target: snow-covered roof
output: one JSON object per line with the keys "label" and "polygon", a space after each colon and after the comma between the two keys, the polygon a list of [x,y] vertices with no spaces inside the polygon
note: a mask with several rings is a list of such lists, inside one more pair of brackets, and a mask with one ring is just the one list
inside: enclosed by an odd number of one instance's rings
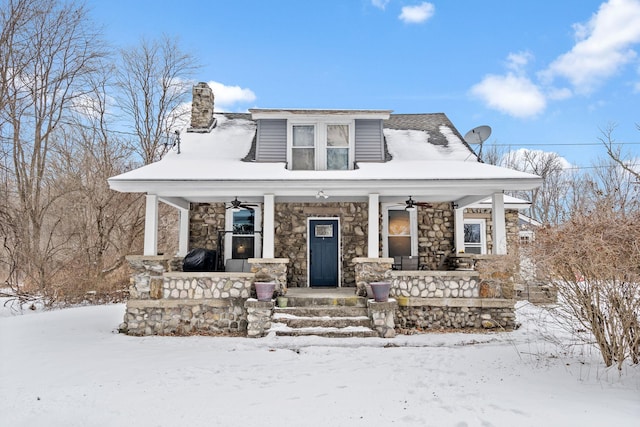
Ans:
{"label": "snow-covered roof", "polygon": [[[504,204],[505,208],[510,209],[518,209],[516,210],[528,209],[531,205],[530,201],[508,195],[504,195]],[[489,197],[484,199],[479,202],[466,206],[468,208],[473,208],[488,209],[492,208],[492,201],[491,197]]]}
{"label": "snow-covered roof", "polygon": [[[261,187],[294,191],[296,187],[315,186],[345,190],[345,196],[357,188],[379,188],[382,195],[385,188],[413,187],[417,190],[436,185],[445,188],[478,186],[481,182],[496,190],[513,189],[526,190],[540,185],[541,179],[534,175],[478,162],[476,156],[444,115],[393,115],[385,122],[384,134],[391,161],[376,163],[359,162],[356,170],[306,171],[287,170],[284,163],[266,163],[242,161],[251,150],[256,130],[256,122],[250,119],[250,114],[216,114],[217,126],[209,133],[181,133],[181,154],[171,151],[161,160],[109,179],[110,188],[120,191],[184,196],[186,190],[202,195],[215,189],[218,193],[228,186],[233,194],[241,194],[238,190],[250,182],[253,189]],[[430,130],[422,129],[431,119]]]}

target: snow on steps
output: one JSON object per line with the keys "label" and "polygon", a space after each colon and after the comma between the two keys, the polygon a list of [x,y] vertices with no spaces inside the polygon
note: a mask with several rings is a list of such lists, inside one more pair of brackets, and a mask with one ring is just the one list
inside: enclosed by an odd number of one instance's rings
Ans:
{"label": "snow on steps", "polygon": [[371,327],[371,322],[367,314],[367,309],[363,307],[351,306],[312,306],[308,305],[301,307],[276,308],[271,330],[280,336],[303,336],[314,335],[328,337],[376,337],[379,335]]}

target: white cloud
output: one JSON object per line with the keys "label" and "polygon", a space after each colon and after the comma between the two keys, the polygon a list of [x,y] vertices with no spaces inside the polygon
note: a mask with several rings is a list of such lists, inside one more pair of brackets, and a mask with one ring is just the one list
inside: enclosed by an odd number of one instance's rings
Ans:
{"label": "white cloud", "polygon": [[555,100],[562,100],[570,98],[573,96],[573,92],[568,88],[549,88],[547,91],[546,95],[548,99]]}
{"label": "white cloud", "polygon": [[435,7],[432,3],[424,2],[419,5],[413,6],[407,6],[403,7],[399,19],[407,23],[422,23],[426,21],[434,15],[435,11]]}
{"label": "white cloud", "polygon": [[[525,69],[533,59],[533,54],[526,52],[509,53],[506,62],[507,73],[503,75],[488,75],[479,83],[472,87],[471,93],[484,101],[488,107],[516,117],[531,117],[543,112],[549,100],[558,101],[570,98],[576,94],[587,94],[625,65],[638,56],[632,47],[640,42],[640,0],[610,0],[601,5],[599,9],[588,22],[572,25],[576,42],[571,50],[559,56],[544,70],[536,74],[538,80],[534,83],[527,75]],[[553,85],[556,78],[563,78],[569,81],[569,87]],[[640,81],[633,86],[634,92],[640,92]]]}
{"label": "white cloud", "polygon": [[536,85],[527,77],[510,72],[505,75],[488,75],[479,83],[472,87],[471,93],[485,102],[488,107],[510,115],[514,117],[523,118],[535,116],[543,111],[546,107],[546,100],[544,95]]}
{"label": "white cloud", "polygon": [[586,24],[573,24],[574,32],[577,42],[570,51],[558,57],[540,76],[549,82],[556,77],[564,77],[572,84],[578,93],[589,93],[605,79],[613,75],[624,65],[636,58],[636,53],[631,47],[635,44],[640,43],[640,0],[610,0],[602,5]]}
{"label": "white cloud", "polygon": [[386,6],[390,1],[391,0],[371,0],[372,5],[382,10],[385,10]]}
{"label": "white cloud", "polygon": [[507,58],[507,68],[517,73],[522,73],[527,64],[533,59],[533,54],[529,52],[520,52],[516,53],[510,53]]}
{"label": "white cloud", "polygon": [[215,111],[224,111],[231,112],[237,104],[242,104],[251,103],[256,100],[256,96],[252,90],[238,86],[227,86],[221,83],[214,81],[209,81],[208,84],[213,91],[214,95]]}

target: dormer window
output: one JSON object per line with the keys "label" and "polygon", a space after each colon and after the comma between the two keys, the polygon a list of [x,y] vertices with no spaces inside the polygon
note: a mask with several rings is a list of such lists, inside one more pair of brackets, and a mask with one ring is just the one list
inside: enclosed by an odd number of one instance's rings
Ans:
{"label": "dormer window", "polygon": [[257,123],[255,161],[260,162],[284,162],[288,170],[305,171],[349,170],[354,169],[355,161],[378,162],[385,160],[382,127],[382,122],[390,117],[391,110],[309,110],[287,109],[250,109],[253,118]]}
{"label": "dormer window", "polygon": [[312,123],[304,122],[299,123],[289,120],[288,125],[289,169],[294,170],[347,170],[352,168],[353,158],[354,125],[352,120],[346,122],[316,121]]}

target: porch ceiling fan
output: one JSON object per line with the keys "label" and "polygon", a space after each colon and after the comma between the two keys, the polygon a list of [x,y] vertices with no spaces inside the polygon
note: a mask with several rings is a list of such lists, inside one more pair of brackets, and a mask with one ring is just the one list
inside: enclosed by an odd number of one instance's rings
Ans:
{"label": "porch ceiling fan", "polygon": [[415,210],[418,206],[423,207],[432,207],[431,203],[419,202],[412,199],[412,195],[408,197],[410,198],[405,201],[405,210],[410,211],[411,211]]}
{"label": "porch ceiling fan", "polygon": [[259,205],[252,204],[248,204],[245,202],[240,201],[236,196],[235,199],[229,202],[225,209],[234,209],[232,210],[237,211],[243,209],[253,211],[255,206],[256,207]]}

